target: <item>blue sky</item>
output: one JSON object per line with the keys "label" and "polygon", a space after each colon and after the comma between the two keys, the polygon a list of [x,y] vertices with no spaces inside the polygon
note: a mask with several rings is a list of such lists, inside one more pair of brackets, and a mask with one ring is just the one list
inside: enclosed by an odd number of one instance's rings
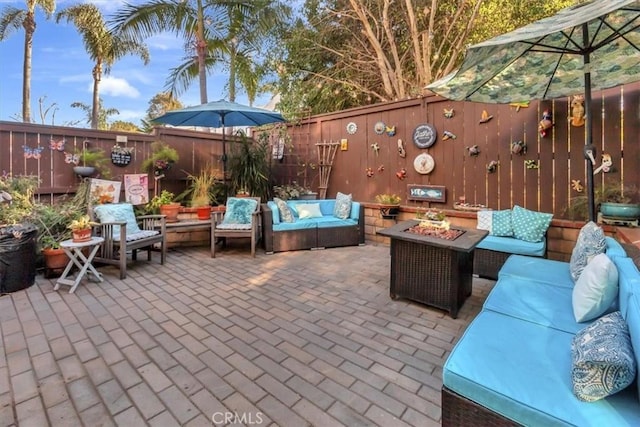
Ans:
{"label": "blue sky", "polygon": [[[42,13],[37,13],[37,28],[34,36],[32,58],[31,104],[32,118],[36,123],[41,123],[38,99],[45,96],[44,108],[56,102],[55,125],[66,125],[72,121],[83,120],[76,127],[90,127],[85,122],[86,115],[81,109],[69,107],[75,101],[91,105],[93,80],[91,74],[93,65],[84,49],[82,40],[73,25],[64,23],[56,24],[54,18],[47,21]],[[156,35],[145,41],[150,51],[151,61],[146,67],[138,57],[128,56],[115,63],[109,75],[103,76],[100,87],[100,95],[106,108],[117,108],[121,114],[112,116],[110,120],[124,120],[138,124],[146,114],[149,100],[164,89],[169,70],[184,61],[183,41],[172,34]],[[0,43],[0,120],[15,121],[22,111],[22,77],[24,34],[22,28]],[[214,101],[228,96],[225,90],[226,77],[222,69],[208,76],[208,101]],[[196,80],[188,90],[178,97],[185,106],[200,104],[199,89]],[[106,19],[124,2],[120,0],[93,0]],[[20,9],[25,9],[25,0],[16,1],[0,0],[0,10],[9,4]],[[75,0],[57,0],[57,11],[79,2]],[[255,106],[265,105],[269,99],[268,94],[256,99]],[[248,104],[245,93],[237,93],[236,102]],[[52,124],[52,113],[48,114],[45,123]],[[128,0],[133,4],[145,3],[140,0]]]}

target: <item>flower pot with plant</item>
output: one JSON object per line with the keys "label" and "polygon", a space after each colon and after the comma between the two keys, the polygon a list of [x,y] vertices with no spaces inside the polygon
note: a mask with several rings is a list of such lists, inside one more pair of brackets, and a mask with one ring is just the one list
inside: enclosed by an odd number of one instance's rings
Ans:
{"label": "flower pot with plant", "polygon": [[88,150],[90,149],[84,149],[78,153],[78,164],[72,168],[76,174],[82,177],[87,177],[92,176],[97,173],[104,177],[110,177],[110,172],[107,166],[109,161],[104,151],[100,149]]}
{"label": "flower pot with plant", "polygon": [[197,208],[198,219],[205,220],[210,219],[211,211],[212,191],[220,176],[217,170],[208,164],[206,167],[202,168],[198,175],[187,175],[190,181],[189,188],[191,192],[191,206]]}
{"label": "flower pot with plant", "polygon": [[375,201],[380,205],[380,209],[381,215],[383,219],[395,219],[399,213],[399,208],[401,200],[401,196],[394,194],[389,194],[383,193],[375,196]]}
{"label": "flower pot with plant", "polygon": [[70,259],[60,247],[60,242],[72,238],[72,233],[68,226],[69,223],[81,215],[79,206],[74,205],[73,200],[67,203],[54,205],[44,204],[38,204],[34,210],[34,222],[38,228],[38,245],[43,255],[45,267],[45,277],[51,277],[56,274],[60,274]]}
{"label": "flower pot with plant", "polygon": [[151,151],[150,156],[143,161],[141,165],[142,170],[149,173],[153,172],[154,176],[163,176],[179,159],[178,151],[161,141],[156,141],[151,144]]}
{"label": "flower pot with plant", "polygon": [[165,215],[167,223],[178,222],[178,216],[180,209],[180,203],[174,202],[175,195],[167,190],[163,190],[160,194],[153,197],[146,206],[146,212],[151,213]]}
{"label": "flower pot with plant", "polygon": [[[640,218],[640,193],[635,185],[623,185],[618,181],[611,181],[595,188],[594,193],[594,200],[596,209],[598,209],[602,217],[621,220],[628,220],[632,221]],[[586,195],[579,195],[571,199],[569,207],[565,211],[565,216],[573,220],[583,220],[589,217],[588,199]]]}
{"label": "flower pot with plant", "polygon": [[78,218],[73,220],[72,220],[68,227],[72,232],[72,240],[75,242],[84,242],[90,240],[92,235],[92,227],[99,224],[93,221],[92,222],[88,215],[83,215]]}

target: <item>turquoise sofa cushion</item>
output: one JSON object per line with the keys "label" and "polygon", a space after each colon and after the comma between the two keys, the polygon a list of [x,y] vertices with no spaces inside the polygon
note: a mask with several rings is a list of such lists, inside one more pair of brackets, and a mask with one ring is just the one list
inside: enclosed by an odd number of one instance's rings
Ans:
{"label": "turquoise sofa cushion", "polygon": [[530,280],[524,280],[519,277],[501,276],[484,303],[483,308],[543,326],[569,333],[574,334],[585,327],[585,323],[576,322],[572,309],[572,289],[566,286]]}
{"label": "turquoise sofa cushion", "polygon": [[569,271],[569,264],[566,262],[535,257],[531,257],[519,255],[511,255],[504,263],[498,274],[499,279],[505,276],[510,276],[520,278],[526,280],[536,280],[534,281],[565,287],[572,289],[574,284]]}
{"label": "turquoise sofa cushion", "polygon": [[[141,232],[134,213],[132,204],[128,203],[119,203],[115,204],[105,204],[94,206],[94,212],[96,216],[101,223],[116,222],[126,222],[126,234],[129,236]],[[120,227],[114,227],[112,237],[116,240],[120,239]]]}
{"label": "turquoise sofa cushion", "polygon": [[273,231],[285,231],[292,230],[313,229],[317,229],[317,222],[308,220],[297,220],[292,223],[286,223],[282,222],[273,225]]}
{"label": "turquoise sofa cushion", "polygon": [[272,216],[272,222],[274,225],[280,223],[280,220],[279,209],[277,205],[274,201],[268,201],[267,204],[268,207],[271,212]]}
{"label": "turquoise sofa cushion", "polygon": [[606,247],[605,251],[607,255],[611,258],[616,257],[628,257],[625,250],[620,243],[613,238],[609,236],[605,236],[605,243]]}
{"label": "turquoise sofa cushion", "polygon": [[339,219],[335,217],[329,217],[325,216],[317,219],[317,228],[321,228],[344,227],[357,225],[357,221],[349,218],[347,219]]}
{"label": "turquoise sofa cushion", "polygon": [[617,299],[618,295],[618,272],[616,266],[606,254],[602,253],[595,256],[584,268],[573,289],[572,298],[573,313],[577,322],[582,322],[594,319],[599,317],[605,313]]}
{"label": "turquoise sofa cushion", "polygon": [[544,257],[546,250],[546,240],[534,243],[510,237],[503,237],[488,235],[476,246],[476,248],[508,253],[530,256]]}
{"label": "turquoise sofa cushion", "polygon": [[[640,273],[631,258],[624,257],[613,257],[612,259],[616,266],[618,271],[618,308],[626,319],[631,294],[640,294]],[[638,326],[640,329],[640,322]],[[640,331],[639,333],[639,340],[640,338]]]}
{"label": "turquoise sofa cushion", "polygon": [[617,394],[596,402],[582,402],[573,395],[571,380],[571,358],[570,351],[573,334],[521,320],[489,310],[483,310],[472,322],[452,351],[443,368],[443,383],[450,389],[498,413],[523,425],[540,426],[574,425],[585,426],[624,425],[640,425],[640,416],[636,394],[632,388],[628,388]]}
{"label": "turquoise sofa cushion", "polygon": [[[627,315],[625,316],[635,357],[636,363],[640,363],[640,295],[636,293],[630,295],[627,303],[628,305]],[[637,376],[636,380],[637,388],[636,392],[637,396],[640,396],[640,369],[637,369]]]}
{"label": "turquoise sofa cushion", "polygon": [[627,387],[634,381],[636,374],[636,364],[626,322],[618,310],[600,318],[594,323],[577,333],[573,339],[571,348],[572,360],[572,380],[574,394],[582,401],[591,402],[602,399],[608,396],[619,392]]}
{"label": "turquoise sofa cushion", "polygon": [[512,210],[512,219],[513,235],[518,239],[530,242],[539,242],[543,240],[552,219],[553,215],[549,213],[538,212],[529,210],[516,205]]}

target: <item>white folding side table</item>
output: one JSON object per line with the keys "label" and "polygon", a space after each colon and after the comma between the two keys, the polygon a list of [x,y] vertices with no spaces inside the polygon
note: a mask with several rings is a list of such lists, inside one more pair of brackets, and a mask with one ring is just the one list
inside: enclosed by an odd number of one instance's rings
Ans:
{"label": "white folding side table", "polygon": [[[64,271],[56,283],[54,290],[58,290],[61,285],[72,286],[68,293],[74,293],[80,282],[87,272],[92,274],[99,282],[102,282],[102,275],[92,266],[92,261],[96,254],[100,246],[105,240],[101,237],[93,237],[89,240],[84,242],[75,242],[71,239],[61,242],[60,246],[70,259]],[[74,280],[67,277],[75,264],[80,270]],[[86,248],[89,248],[89,255],[87,256],[81,251]]]}

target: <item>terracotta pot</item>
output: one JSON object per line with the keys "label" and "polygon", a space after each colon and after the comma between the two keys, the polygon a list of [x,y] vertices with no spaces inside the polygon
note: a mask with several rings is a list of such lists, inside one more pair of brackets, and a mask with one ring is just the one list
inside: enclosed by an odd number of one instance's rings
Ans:
{"label": "terracotta pot", "polygon": [[197,216],[199,220],[209,220],[211,217],[211,207],[209,206],[205,206],[203,207],[198,207],[197,210]]}
{"label": "terracotta pot", "polygon": [[69,260],[69,259],[65,252],[60,248],[55,249],[47,248],[42,250],[43,255],[46,268],[52,270],[57,270],[65,268]]}
{"label": "terracotta pot", "polygon": [[179,203],[170,203],[172,204],[160,205],[160,214],[165,215],[166,217],[166,222],[171,223],[178,222],[178,216],[181,207]]}
{"label": "terracotta pot", "polygon": [[73,230],[72,235],[72,240],[75,242],[85,242],[91,239],[92,235],[92,231],[90,227],[86,229],[78,230]]}

